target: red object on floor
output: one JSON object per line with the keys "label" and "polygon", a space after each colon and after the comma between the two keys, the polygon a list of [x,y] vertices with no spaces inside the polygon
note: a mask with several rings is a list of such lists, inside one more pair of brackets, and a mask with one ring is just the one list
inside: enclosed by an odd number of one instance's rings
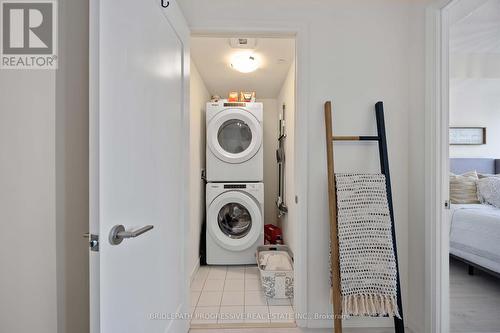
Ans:
{"label": "red object on floor", "polygon": [[272,224],[266,224],[264,227],[264,232],[265,240],[271,244],[276,244],[277,239],[282,239],[282,230],[278,227]]}

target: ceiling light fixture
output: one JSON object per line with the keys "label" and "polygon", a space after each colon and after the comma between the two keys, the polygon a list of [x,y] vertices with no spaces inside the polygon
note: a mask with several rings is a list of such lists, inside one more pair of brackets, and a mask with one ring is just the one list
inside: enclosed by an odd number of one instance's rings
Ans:
{"label": "ceiling light fixture", "polygon": [[233,56],[230,64],[232,68],[242,73],[249,73],[254,71],[258,69],[260,65],[260,64],[257,57],[253,54],[247,53],[238,53]]}

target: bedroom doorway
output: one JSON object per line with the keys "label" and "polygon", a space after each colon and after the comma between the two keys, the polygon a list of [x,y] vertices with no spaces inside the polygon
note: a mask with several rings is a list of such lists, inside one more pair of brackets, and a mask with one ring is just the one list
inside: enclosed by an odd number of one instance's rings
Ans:
{"label": "bedroom doorway", "polygon": [[450,332],[500,332],[500,198],[499,193],[492,192],[500,182],[500,129],[500,66],[500,0],[471,1],[457,0],[451,3],[448,9],[448,53],[443,56],[448,56],[449,128],[449,175],[444,175],[445,181],[449,182],[449,253],[442,254],[449,257],[449,322]]}
{"label": "bedroom doorway", "polygon": [[[478,224],[468,228],[469,240],[462,233],[453,231],[458,211],[463,215],[471,213],[473,206],[481,203],[463,204],[470,209],[456,209],[450,201],[450,181],[463,180],[449,173],[454,172],[469,182],[469,189],[477,191],[478,173],[486,174],[497,173],[495,164],[497,157],[485,152],[467,156],[459,155],[458,148],[468,149],[486,147],[486,143],[494,143],[493,137],[498,131],[493,128],[500,120],[481,121],[479,109],[485,108],[483,101],[474,105],[464,102],[465,92],[470,95],[475,89],[466,87],[479,83],[490,85],[500,79],[499,66],[492,66],[490,70],[484,70],[483,65],[490,66],[497,60],[500,35],[499,0],[435,0],[426,9],[426,82],[425,205],[426,209],[425,236],[426,240],[425,263],[426,332],[500,332],[500,306],[496,303],[500,298],[498,278],[493,274],[498,268],[500,250],[484,249],[492,242],[485,239],[470,243]],[[465,119],[449,113],[451,109],[459,110],[461,108],[476,116],[473,121],[466,123]],[[465,254],[458,251],[456,244],[463,251],[476,252],[475,260],[464,261]],[[462,189],[457,191],[455,187],[451,196],[462,195],[461,201],[472,195]],[[480,292],[477,286],[488,287],[488,283],[480,283],[483,276],[492,288]],[[482,257],[490,260],[489,264],[477,259]],[[497,90],[490,88],[492,95],[499,95]],[[472,278],[475,283],[463,288]],[[491,239],[496,233],[491,232],[486,234]],[[452,285],[450,299],[450,264]],[[497,261],[496,266],[490,265],[492,261]],[[476,178],[470,183],[471,174]],[[462,260],[456,260],[459,255]]]}

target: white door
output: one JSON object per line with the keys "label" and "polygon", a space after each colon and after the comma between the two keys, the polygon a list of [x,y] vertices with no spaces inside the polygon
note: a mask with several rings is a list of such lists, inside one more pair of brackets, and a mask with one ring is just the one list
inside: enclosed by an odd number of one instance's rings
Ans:
{"label": "white door", "polygon": [[[185,53],[188,32],[180,11],[173,0],[167,8],[162,8],[160,0],[93,0],[91,6],[91,233],[99,233],[99,252],[92,253],[91,268],[92,332],[148,333],[187,332],[187,321],[173,319],[172,315],[186,310],[186,281],[183,264],[184,228],[186,224],[187,155],[185,101],[188,93],[185,88],[187,76]],[[113,230],[121,231],[113,240],[110,234]]]}

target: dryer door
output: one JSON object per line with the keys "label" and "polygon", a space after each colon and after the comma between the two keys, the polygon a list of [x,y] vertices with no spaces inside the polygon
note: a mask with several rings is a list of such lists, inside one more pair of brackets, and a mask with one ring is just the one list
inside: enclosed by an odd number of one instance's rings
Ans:
{"label": "dryer door", "polygon": [[242,163],[252,158],[262,146],[262,129],[260,124],[256,117],[249,112],[241,109],[227,109],[218,113],[209,123],[207,130],[207,144],[212,153],[221,160],[228,163]]}
{"label": "dryer door", "polygon": [[208,214],[207,228],[211,235],[220,246],[228,250],[239,251],[244,250],[255,244],[263,230],[262,214],[260,208],[253,198],[244,192],[234,191],[230,191],[221,194],[210,204]]}

